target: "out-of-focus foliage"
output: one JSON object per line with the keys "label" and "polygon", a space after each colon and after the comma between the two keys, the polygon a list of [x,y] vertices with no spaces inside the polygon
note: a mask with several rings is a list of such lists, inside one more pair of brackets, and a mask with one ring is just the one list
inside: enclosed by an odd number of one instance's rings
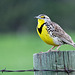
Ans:
{"label": "out-of-focus foliage", "polygon": [[41,14],[41,13],[46,14],[52,19],[50,20],[57,22],[62,27],[65,29],[69,29],[74,30],[75,28],[75,1],[69,0],[0,0],[0,32],[23,32],[21,31],[26,32],[24,31],[30,32],[35,30],[36,28],[36,23],[37,25],[35,18],[34,20],[34,16]]}

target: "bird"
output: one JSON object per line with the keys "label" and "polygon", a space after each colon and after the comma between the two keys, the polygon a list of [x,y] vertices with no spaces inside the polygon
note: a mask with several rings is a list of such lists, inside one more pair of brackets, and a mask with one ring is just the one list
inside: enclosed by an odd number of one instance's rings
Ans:
{"label": "bird", "polygon": [[48,51],[48,52],[53,51],[53,48],[57,47],[55,51],[59,51],[58,50],[61,46],[62,45],[66,44],[71,45],[74,47],[75,47],[75,44],[72,39],[70,35],[69,35],[56,23],[52,21],[51,20],[48,16],[44,14],[40,14],[40,15],[34,17],[37,19],[38,19],[38,23],[36,29],[38,34],[43,41],[48,44],[54,46],[49,50]]}

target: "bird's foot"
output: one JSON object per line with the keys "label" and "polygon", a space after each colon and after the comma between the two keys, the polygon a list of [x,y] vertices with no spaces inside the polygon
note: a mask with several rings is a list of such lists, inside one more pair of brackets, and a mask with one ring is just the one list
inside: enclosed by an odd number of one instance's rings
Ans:
{"label": "bird's foot", "polygon": [[53,51],[51,49],[46,52],[48,52]]}
{"label": "bird's foot", "polygon": [[56,46],[54,46],[49,50],[47,52],[53,51],[53,48]]}
{"label": "bird's foot", "polygon": [[59,51],[57,49],[55,50],[51,50],[54,52]]}
{"label": "bird's foot", "polygon": [[57,49],[55,50],[51,49],[46,52],[50,52],[50,51],[54,52],[59,51]]}
{"label": "bird's foot", "polygon": [[41,53],[45,53],[43,52],[38,52]]}

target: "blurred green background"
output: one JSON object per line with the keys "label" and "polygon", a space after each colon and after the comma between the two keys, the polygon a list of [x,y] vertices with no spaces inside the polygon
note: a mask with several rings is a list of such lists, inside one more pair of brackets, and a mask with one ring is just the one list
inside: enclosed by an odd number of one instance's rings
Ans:
{"label": "blurred green background", "polygon": [[[42,13],[48,15],[51,19],[53,21],[59,24],[67,33],[71,35],[72,38],[75,42],[75,1],[71,0],[0,0],[0,70],[5,68],[9,70],[19,70],[32,69],[33,67],[33,54],[36,53],[40,53],[38,52],[42,51],[44,52],[48,50],[53,46],[50,46],[44,43],[39,37],[36,32],[36,30],[37,20],[33,17]],[[0,71],[0,75],[34,75],[34,73],[32,72],[10,73],[1,73]],[[72,46],[67,45],[60,47],[60,50],[75,50]]]}

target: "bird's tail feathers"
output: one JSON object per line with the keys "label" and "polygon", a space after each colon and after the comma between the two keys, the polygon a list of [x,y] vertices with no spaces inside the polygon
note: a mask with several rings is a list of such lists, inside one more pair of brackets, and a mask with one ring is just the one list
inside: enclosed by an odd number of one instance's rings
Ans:
{"label": "bird's tail feathers", "polygon": [[73,45],[74,49],[75,47],[75,42]]}

